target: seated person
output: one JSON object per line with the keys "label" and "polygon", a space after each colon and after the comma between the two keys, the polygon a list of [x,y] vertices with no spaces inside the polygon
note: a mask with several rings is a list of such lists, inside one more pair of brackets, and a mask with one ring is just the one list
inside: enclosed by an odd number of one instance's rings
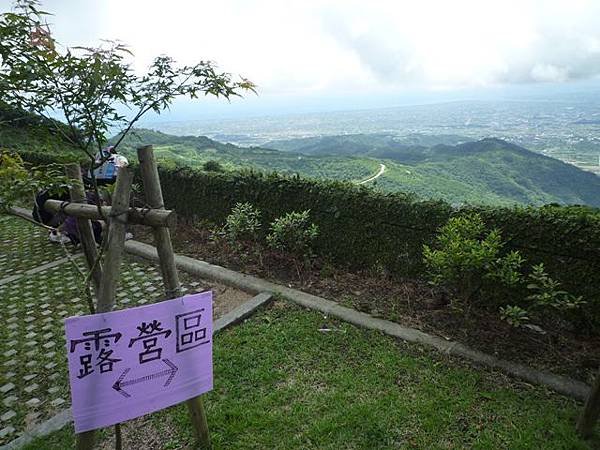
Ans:
{"label": "seated person", "polygon": [[119,168],[128,166],[128,160],[123,156],[118,154],[114,146],[108,146],[100,151],[96,156],[95,164],[96,168],[92,171],[98,185],[101,186],[115,183]]}

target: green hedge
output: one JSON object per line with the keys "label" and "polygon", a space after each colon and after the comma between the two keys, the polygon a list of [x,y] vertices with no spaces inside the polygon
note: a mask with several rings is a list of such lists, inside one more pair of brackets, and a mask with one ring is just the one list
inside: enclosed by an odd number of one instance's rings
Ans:
{"label": "green hedge", "polygon": [[416,202],[413,197],[400,194],[375,194],[372,190],[337,182],[319,182],[302,178],[254,173],[216,173],[160,169],[160,175],[166,204],[185,217],[193,217],[221,224],[237,202],[250,202],[262,211],[265,225],[277,217],[291,211],[311,210],[311,219],[319,226],[320,234],[315,246],[319,254],[329,256],[334,260],[352,267],[370,268],[376,265],[388,267],[392,272],[414,275],[422,268],[419,255],[423,243],[428,241],[438,227],[448,219],[451,209],[445,202]]}
{"label": "green hedge", "polygon": [[[583,295],[588,302],[583,319],[600,331],[600,211],[589,207],[551,205],[543,207],[472,207],[457,209],[442,201],[421,201],[410,195],[399,193],[381,193],[368,188],[332,181],[318,181],[301,178],[251,172],[231,172],[221,173],[161,167],[159,171],[166,206],[177,211],[180,217],[222,223],[236,202],[250,202],[262,211],[264,227],[275,218],[291,211],[311,210],[311,218],[319,226],[320,234],[315,245],[316,254],[327,257],[336,263],[356,269],[384,268],[396,276],[418,277],[423,275],[422,248],[424,243],[432,244],[437,229],[453,215],[475,210],[480,213],[488,225],[500,229],[510,248],[518,249],[530,264],[543,262],[552,276],[562,282],[565,288],[578,295]],[[32,154],[24,155],[31,162]]]}
{"label": "green hedge", "polygon": [[422,247],[424,243],[432,243],[436,232],[452,215],[475,211],[479,212],[490,227],[496,227],[501,230],[509,248],[519,250],[530,265],[543,262],[552,276],[562,282],[565,288],[577,295],[583,295],[589,303],[581,320],[600,330],[600,211],[589,207],[549,205],[542,207],[468,207],[457,209],[442,201],[419,201],[412,196],[399,193],[380,193],[368,188],[337,182],[325,182],[293,177],[246,172],[240,173],[211,173],[184,169],[176,170],[161,168],[160,173],[166,205],[184,217],[222,223],[236,202],[249,202],[261,209],[265,224],[288,211],[310,209],[312,220],[319,226],[320,234],[315,246],[318,254],[328,257],[337,263],[356,269],[384,268],[396,276],[417,277],[423,276]]}

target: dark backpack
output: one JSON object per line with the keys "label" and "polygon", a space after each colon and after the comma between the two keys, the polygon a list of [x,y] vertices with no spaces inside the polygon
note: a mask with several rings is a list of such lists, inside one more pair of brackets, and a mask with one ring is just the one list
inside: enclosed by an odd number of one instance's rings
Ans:
{"label": "dark backpack", "polygon": [[49,190],[43,190],[36,194],[32,215],[36,221],[45,225],[53,227],[57,227],[64,222],[65,217],[63,213],[58,213],[56,214],[48,212],[44,210],[44,205],[47,200],[52,199],[63,201],[69,201],[69,194],[65,193],[58,195],[50,195]]}

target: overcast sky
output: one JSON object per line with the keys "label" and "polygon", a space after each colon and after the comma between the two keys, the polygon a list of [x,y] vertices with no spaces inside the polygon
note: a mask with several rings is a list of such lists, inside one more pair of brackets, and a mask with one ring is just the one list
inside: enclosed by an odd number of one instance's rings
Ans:
{"label": "overcast sky", "polygon": [[278,99],[366,97],[379,98],[388,94],[419,92],[434,98],[436,94],[511,85],[532,86],[538,83],[571,83],[578,80],[598,80],[600,73],[600,0],[307,0],[297,1],[275,0],[45,0],[44,9],[56,13],[52,20],[57,39],[67,45],[96,43],[100,38],[120,39],[129,44],[136,55],[136,68],[141,71],[155,55],[167,54],[184,63],[205,59],[215,60],[222,69],[243,75],[259,85],[260,98],[250,100],[253,105],[267,104]]}

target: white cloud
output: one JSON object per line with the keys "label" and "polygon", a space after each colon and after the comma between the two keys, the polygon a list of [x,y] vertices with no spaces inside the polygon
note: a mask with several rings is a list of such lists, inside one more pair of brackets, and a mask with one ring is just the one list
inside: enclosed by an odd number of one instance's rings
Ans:
{"label": "white cloud", "polygon": [[100,38],[118,38],[130,44],[136,55],[136,67],[141,71],[157,54],[168,54],[185,63],[206,59],[216,60],[223,69],[246,76],[258,84],[263,94],[283,95],[383,91],[391,89],[477,86],[504,83],[564,81],[600,75],[600,0],[330,0],[283,1],[279,0],[221,0],[217,2],[203,2],[188,0],[105,0],[97,2],[77,0],[48,0],[45,7],[57,13],[53,20],[58,37],[68,44],[90,43]]}
{"label": "white cloud", "polygon": [[564,67],[560,67],[550,64],[536,64],[531,70],[531,76],[532,80],[544,82],[563,82],[567,80],[569,75],[568,70]]}

